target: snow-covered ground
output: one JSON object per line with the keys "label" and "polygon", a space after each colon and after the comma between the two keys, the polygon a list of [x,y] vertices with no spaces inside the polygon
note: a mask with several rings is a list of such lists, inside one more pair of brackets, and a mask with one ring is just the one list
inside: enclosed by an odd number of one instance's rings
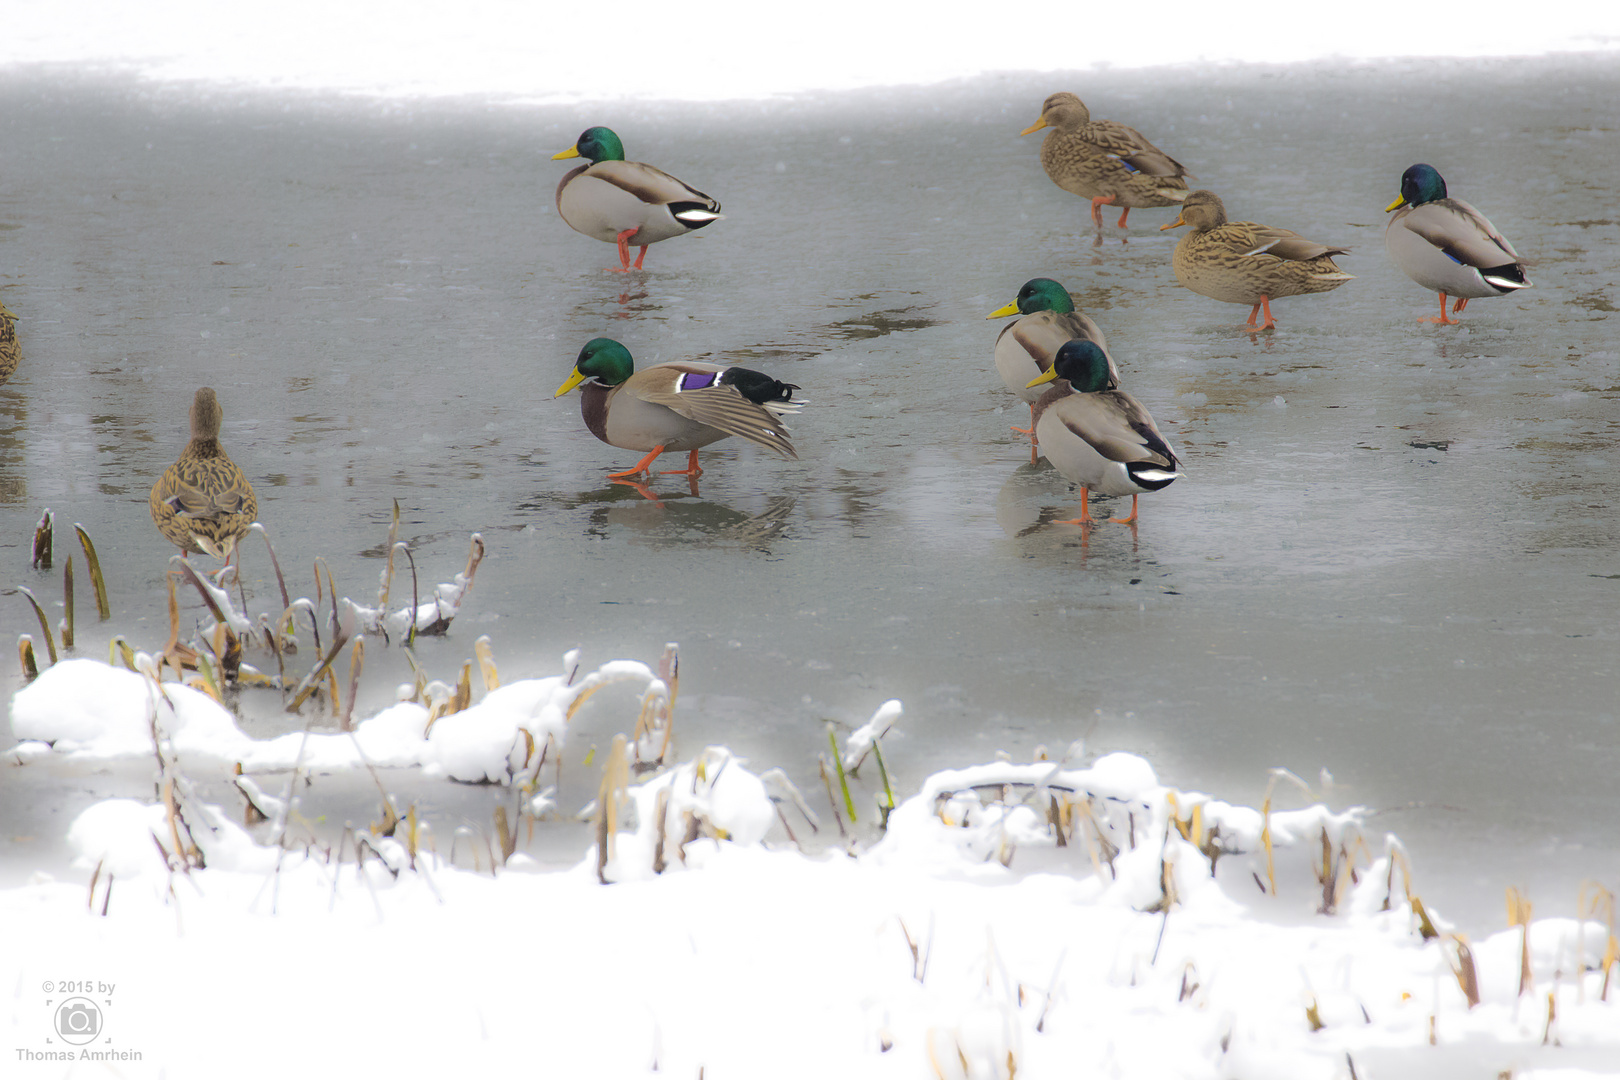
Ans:
{"label": "snow-covered ground", "polygon": [[137,6],[115,0],[69,0],[12,6],[0,44],[0,64],[87,63],[137,70],[151,79],[414,97],[471,94],[555,101],[623,98],[712,100],[930,82],[996,72],[1223,62],[1286,63],[1319,59],[1409,56],[1469,57],[1612,49],[1620,45],[1620,10],[1585,0],[1556,0],[1536,6],[1534,19],[1508,0],[1483,0],[1463,10],[1410,10],[1354,18],[1306,19],[1290,0],[1254,0],[1217,9],[1183,0],[1156,4],[1150,17],[1126,6],[1028,8],[1014,13],[983,3],[920,19],[913,4],[832,0],[799,10],[727,0],[688,9],[653,0],[629,0],[613,7],[614,31],[605,34],[603,10],[595,6],[470,0],[451,11],[425,0],[250,3],[223,8],[200,0],[166,0]]}
{"label": "snow-covered ground", "polygon": [[[657,756],[659,705],[673,695],[647,664],[618,660],[581,675],[571,654],[561,676],[512,682],[447,716],[407,701],[340,733],[252,740],[208,694],[88,660],[59,662],[12,699],[9,769],[150,759],[161,798],[103,800],[80,813],[69,831],[83,875],[0,892],[7,1076],[282,1076],[290,1069],[373,1075],[1040,1077],[1587,1077],[1620,1075],[1620,990],[1611,898],[1595,885],[1580,900],[1587,918],[1541,917],[1470,942],[1421,906],[1421,876],[1394,839],[1371,830],[1360,810],[1246,808],[1164,785],[1143,758],[1115,752],[1094,761],[995,762],[932,775],[873,828],[883,734],[905,721],[892,701],[842,747],[850,765],[866,750],[855,826],[716,746],[632,784],[631,759]],[[300,823],[296,776],[371,766],[384,786],[399,767],[509,786],[520,809],[509,834],[429,840],[411,813],[323,844]],[[557,808],[540,783],[567,737],[568,720],[597,685],[633,679],[654,722],[607,754],[594,806]],[[583,849],[573,865],[543,865],[524,852],[527,830],[576,813],[592,817],[609,850]],[[186,774],[241,762],[241,803],[220,807],[197,801]]]}

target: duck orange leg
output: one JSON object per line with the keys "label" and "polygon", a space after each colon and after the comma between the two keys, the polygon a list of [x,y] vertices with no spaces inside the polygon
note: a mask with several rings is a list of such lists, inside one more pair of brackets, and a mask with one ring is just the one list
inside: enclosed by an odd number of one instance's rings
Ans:
{"label": "duck orange leg", "polygon": [[697,451],[695,449],[690,452],[688,468],[681,470],[662,471],[659,475],[682,475],[697,476],[701,475],[703,471],[698,464]]}
{"label": "duck orange leg", "polygon": [[1114,523],[1129,524],[1135,523],[1137,519],[1137,505],[1138,495],[1133,492],[1132,501],[1132,509],[1130,515],[1125,518],[1110,518],[1109,520]]}
{"label": "duck orange leg", "polygon": [[1031,426],[1027,429],[1019,428],[1011,425],[1010,430],[1016,433],[1030,435],[1033,443],[1035,438],[1034,431],[1035,407],[1033,403],[1029,403],[1031,414]]}
{"label": "duck orange leg", "polygon": [[641,244],[638,255],[633,268],[641,271],[648,246]]}
{"label": "duck orange leg", "polygon": [[[1429,322],[1444,325],[1455,325],[1458,320],[1447,317],[1446,309],[1447,293],[1439,292],[1439,315],[1435,317],[1426,317],[1419,320],[1421,322]],[[1454,311],[1460,311],[1467,301],[1460,298]]]}
{"label": "duck orange leg", "polygon": [[1451,314],[1455,315],[1463,311],[1469,302],[1469,298],[1464,297],[1456,299]]}
{"label": "duck orange leg", "polygon": [[1131,208],[1127,207],[1123,210],[1118,223],[1118,227],[1123,228],[1127,228],[1127,219]]}
{"label": "duck orange leg", "polygon": [[662,444],[653,448],[643,459],[630,469],[607,474],[608,479],[613,480],[623,477],[639,475],[647,473],[652,462],[666,450]]}
{"label": "duck orange leg", "polygon": [[1016,433],[1029,435],[1031,439],[1031,465],[1038,464],[1038,438],[1035,433],[1035,405],[1030,402],[1031,422],[1029,429],[1022,429],[1012,425],[1010,430]]}
{"label": "duck orange leg", "polygon": [[1094,519],[1090,516],[1088,503],[1089,489],[1081,487],[1082,507],[1080,516],[1075,519],[1054,522],[1054,524],[1078,525],[1084,528],[1089,528],[1096,524]]}
{"label": "duck orange leg", "polygon": [[1092,216],[1097,229],[1102,229],[1101,206],[1106,204],[1111,205],[1116,202],[1117,196],[1112,195],[1105,197],[1098,196],[1092,199]]}
{"label": "duck orange leg", "polygon": [[[1260,302],[1253,305],[1248,320],[1245,325],[1245,329],[1252,333],[1256,333],[1262,330],[1273,329],[1276,324],[1269,307],[1269,296],[1263,294]],[[1258,314],[1263,310],[1264,312],[1265,323],[1257,325],[1256,321]]]}
{"label": "duck orange leg", "polygon": [[[640,229],[634,228],[621,231],[617,234],[616,239],[621,265],[617,267],[606,268],[611,272],[628,273],[631,268],[629,253],[629,240]],[[643,258],[645,253],[645,246],[642,250]],[[640,264],[639,259],[636,265],[639,269]]]}

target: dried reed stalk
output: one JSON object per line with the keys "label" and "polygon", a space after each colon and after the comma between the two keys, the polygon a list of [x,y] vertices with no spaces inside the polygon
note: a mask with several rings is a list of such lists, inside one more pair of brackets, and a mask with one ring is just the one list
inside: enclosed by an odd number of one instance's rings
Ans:
{"label": "dried reed stalk", "polygon": [[110,609],[105,582],[98,555],[89,534],[82,525],[76,523],[74,527],[86,557],[87,566],[96,600],[99,619],[104,621],[110,618]]}

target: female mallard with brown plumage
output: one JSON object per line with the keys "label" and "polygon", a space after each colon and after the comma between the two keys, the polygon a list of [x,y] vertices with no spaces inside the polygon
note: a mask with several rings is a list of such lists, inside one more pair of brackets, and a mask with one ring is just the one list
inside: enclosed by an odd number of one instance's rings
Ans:
{"label": "female mallard with brown plumage", "polygon": [[1058,92],[1045,99],[1039,120],[1019,134],[1026,135],[1044,128],[1051,128],[1041,147],[1041,161],[1049,177],[1058,187],[1091,201],[1093,222],[1101,229],[1101,205],[1117,205],[1123,208],[1118,225],[1124,228],[1130,209],[1172,206],[1184,199],[1190,174],[1181,164],[1160,150],[1136,130],[1112,121],[1093,121],[1087,108],[1074,93]]}
{"label": "female mallard with brown plumage", "polygon": [[0,300],[0,384],[4,384],[16,370],[21,360],[20,348],[15,331],[15,315]]}
{"label": "female mallard with brown plumage", "polygon": [[688,468],[670,471],[668,475],[701,475],[696,450],[731,435],[741,436],[792,460],[798,457],[780,417],[797,410],[805,403],[792,398],[797,387],[748,369],[687,361],[671,361],[635,371],[633,359],[626,346],[610,338],[595,338],[583,346],[571,375],[553,396],[560,397],[581,385],[581,410],[586,426],[599,440],[620,448],[646,452],[646,456],[630,469],[608,474],[610,480],[647,473],[654,460],[665,451],[690,451]]}
{"label": "female mallard with brown plumage", "polygon": [[[577,232],[617,245],[622,266],[608,269],[618,272],[641,269],[648,245],[705,227],[721,217],[719,202],[653,166],[625,160],[621,140],[611,129],[598,126],[585,130],[574,147],[553,155],[553,160],[583,157],[590,163],[570,171],[558,182],[556,204],[562,219]],[[628,255],[631,243],[641,247],[633,268]]]}
{"label": "female mallard with brown plumage", "polygon": [[[1031,380],[1050,370],[1056,354],[1063,344],[1074,339],[1092,340],[1108,355],[1105,335],[1093,320],[1075,310],[1071,296],[1061,284],[1052,279],[1038,278],[1025,282],[1014,301],[985,317],[1000,318],[1018,314],[1023,316],[1004,327],[997,339],[994,352],[996,368],[1005,385],[1030,406],[1032,420],[1030,429],[1011,428],[1015,432],[1031,435],[1033,460],[1035,403],[1046,393],[1046,387],[1030,388]],[[1109,368],[1112,384],[1117,386],[1118,373],[1110,356]]]}
{"label": "female mallard with brown plumage", "polygon": [[1044,454],[1062,476],[1081,486],[1082,506],[1080,517],[1060,524],[1093,525],[1088,506],[1088,492],[1133,496],[1131,515],[1113,522],[1134,523],[1137,517],[1137,497],[1140,493],[1160,490],[1181,476],[1177,454],[1160,433],[1149,413],[1133,396],[1114,387],[1110,360],[1093,340],[1075,340],[1059,348],[1052,367],[1030,385],[1051,384],[1035,407],[1035,426]]}
{"label": "female mallard with brown plumage", "polygon": [[258,515],[255,491],[239,467],[228,456],[218,440],[223,415],[214,390],[206,387],[197,390],[190,411],[191,439],[179,457],[153,485],[149,499],[152,518],[162,534],[186,553],[204,553],[221,560],[228,560],[238,541],[246,534]]}
{"label": "female mallard with brown plumage", "polygon": [[1423,320],[1449,325],[1459,321],[1446,316],[1446,296],[1456,297],[1452,315],[1462,312],[1470,299],[1499,296],[1532,286],[1523,261],[1503,235],[1479,211],[1465,201],[1448,197],[1445,181],[1433,167],[1419,163],[1407,169],[1401,179],[1400,196],[1385,209],[1396,212],[1386,227],[1386,249],[1395,263],[1418,284],[1439,294],[1440,315]]}
{"label": "female mallard with brown plumage", "polygon": [[[1331,256],[1348,253],[1348,249],[1311,242],[1290,231],[1250,222],[1228,222],[1222,201],[1207,189],[1188,193],[1177,221],[1161,227],[1162,231],[1186,225],[1194,230],[1180,240],[1173,254],[1172,265],[1178,281],[1193,291],[1224,302],[1253,305],[1245,328],[1253,332],[1276,326],[1268,302],[1275,298],[1328,291],[1354,278],[1336,267]],[[1255,324],[1262,307],[1266,318],[1263,325]]]}

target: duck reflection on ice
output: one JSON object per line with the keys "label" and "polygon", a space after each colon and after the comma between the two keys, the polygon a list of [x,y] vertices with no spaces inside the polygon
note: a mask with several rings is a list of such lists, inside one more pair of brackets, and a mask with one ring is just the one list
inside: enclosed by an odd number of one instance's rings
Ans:
{"label": "duck reflection on ice", "polygon": [[[1009,539],[1029,542],[1037,539],[1066,548],[1073,546],[1074,534],[1069,528],[1048,529],[1055,524],[1067,524],[1075,517],[1074,502],[1053,503],[1054,493],[1072,487],[1044,457],[1035,464],[1022,464],[1010,474],[997,492],[994,519]],[[1088,546],[1093,526],[1079,526],[1079,545],[1083,550]],[[1131,551],[1136,551],[1139,538],[1136,521],[1128,524],[1132,542]],[[1105,500],[1111,496],[1096,496]]]}
{"label": "duck reflection on ice", "polygon": [[636,481],[614,481],[608,486],[563,500],[568,507],[590,508],[585,533],[599,537],[630,529],[634,539],[658,545],[675,544],[735,544],[747,547],[763,547],[778,538],[796,506],[796,495],[739,496],[735,506],[699,496],[697,477],[687,477],[687,491],[655,492],[647,485]]}

